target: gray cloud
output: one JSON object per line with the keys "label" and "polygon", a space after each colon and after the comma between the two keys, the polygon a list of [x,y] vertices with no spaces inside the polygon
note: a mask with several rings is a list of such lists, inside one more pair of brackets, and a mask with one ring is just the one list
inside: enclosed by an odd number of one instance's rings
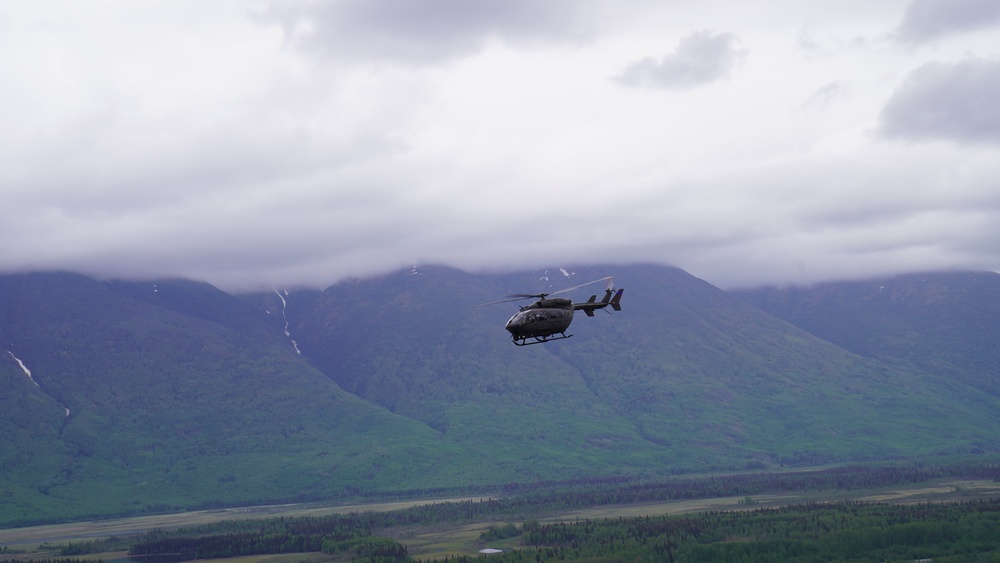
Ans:
{"label": "gray cloud", "polygon": [[729,33],[715,33],[707,30],[703,30],[682,38],[674,52],[660,59],[647,57],[631,63],[623,73],[616,77],[619,83],[630,86],[675,89],[687,89],[707,84],[726,77],[745,57],[746,51],[738,49],[736,36]]}
{"label": "gray cloud", "polygon": [[[628,0],[628,9],[607,0],[485,0],[166,2],[105,1],[100,6],[60,0],[0,4],[0,131],[0,272],[67,268],[100,277],[187,276],[234,290],[289,285],[322,285],[423,262],[439,262],[471,270],[577,263],[649,261],[675,264],[720,286],[806,282],[939,267],[1000,268],[1000,196],[995,188],[1000,169],[996,143],[891,143],[869,132],[880,108],[882,137],[996,141],[997,62],[987,59],[919,65],[982,50],[984,34],[953,36],[940,50],[885,48],[885,43],[843,39],[892,29],[899,12],[871,3],[786,3],[777,18],[747,3]],[[621,82],[672,90],[670,95],[638,93],[609,79],[640,52],[664,57],[634,64]],[[695,87],[733,75],[744,55],[736,36],[755,50],[752,60],[726,88]],[[814,21],[817,52],[804,52],[793,40]],[[885,78],[919,67],[900,87]],[[689,34],[704,27],[734,32]]]}
{"label": "gray cloud", "polygon": [[917,44],[960,32],[989,27],[1000,23],[1000,3],[995,0],[912,0],[905,12],[903,18],[896,31],[896,37],[905,43]]}
{"label": "gray cloud", "polygon": [[586,36],[588,27],[583,16],[588,2],[572,0],[508,0],[501,2],[490,0],[432,0],[410,1],[386,0],[350,0],[324,1],[273,1],[256,13],[261,19],[279,22],[285,32],[286,39],[295,45],[331,58],[351,60],[377,60],[410,63],[437,63],[479,52],[491,39],[514,41],[577,39]]}
{"label": "gray cloud", "polygon": [[1000,59],[970,58],[956,63],[938,62],[926,63],[910,73],[888,101],[881,111],[879,133],[885,137],[916,140],[945,139],[960,142],[1000,143]]}

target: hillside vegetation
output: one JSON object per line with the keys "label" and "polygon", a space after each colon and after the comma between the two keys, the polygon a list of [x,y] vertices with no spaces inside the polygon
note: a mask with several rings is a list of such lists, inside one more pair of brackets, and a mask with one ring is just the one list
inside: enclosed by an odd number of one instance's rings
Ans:
{"label": "hillside vegetation", "polygon": [[[954,369],[936,370],[901,353],[870,354],[799,328],[675,268],[639,265],[486,275],[435,266],[409,269],[373,279],[344,281],[325,289],[232,296],[206,284],[187,281],[103,282],[68,273],[0,276],[0,336],[6,346],[0,366],[0,525],[252,503],[486,489],[500,484],[620,476],[642,477],[947,455],[996,454],[1000,440],[1000,398],[954,357],[986,365],[995,351],[948,333],[963,354],[932,356]],[[574,319],[568,340],[523,348],[514,347],[502,326],[518,304],[476,307],[511,293],[551,291],[612,274],[625,290],[622,312]],[[904,319],[870,335],[891,340]],[[568,294],[578,301],[604,289],[595,285]],[[935,318],[934,309],[896,313]],[[967,314],[987,309],[967,303]]]}
{"label": "hillside vegetation", "polygon": [[[172,281],[136,285],[99,283],[73,274],[2,277],[0,330],[10,349],[1,365],[0,428],[6,434],[0,445],[0,521],[40,521],[84,515],[133,513],[232,503],[321,498],[356,489],[441,486],[447,483],[432,469],[438,462],[464,454],[424,425],[393,414],[343,391],[296,354],[279,335],[272,334],[263,316],[237,299],[202,284]],[[36,386],[11,358],[15,356],[29,369]]]}
{"label": "hillside vegetation", "polygon": [[[678,269],[655,266],[579,269],[569,277],[558,270],[506,276],[477,276],[446,268],[425,268],[370,280],[344,282],[304,299],[301,307],[288,307],[292,329],[306,358],[349,392],[442,431],[444,439],[463,444],[486,442],[516,458],[531,459],[527,477],[546,478],[622,471],[650,473],[720,470],[994,450],[997,400],[979,390],[905,365],[895,365],[856,355],[767,314]],[[474,307],[513,292],[550,291],[607,275],[611,271],[625,291],[624,312],[574,320],[570,339],[522,349],[511,345],[502,325],[515,306]],[[579,301],[602,290],[585,288],[572,295]]]}
{"label": "hillside vegetation", "polygon": [[902,365],[972,385],[994,396],[1000,396],[1000,302],[1000,274],[989,272],[940,272],[903,275],[862,281],[823,284],[809,287],[767,288],[737,292],[737,296],[767,312],[854,353],[896,365]]}

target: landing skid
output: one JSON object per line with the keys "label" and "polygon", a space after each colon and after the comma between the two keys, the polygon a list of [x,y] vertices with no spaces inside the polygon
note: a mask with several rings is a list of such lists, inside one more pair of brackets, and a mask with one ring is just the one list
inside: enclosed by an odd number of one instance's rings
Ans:
{"label": "landing skid", "polygon": [[[561,332],[561,336],[553,337],[546,336],[542,337],[532,337],[514,338],[513,343],[518,346],[524,346],[537,344],[569,338],[574,335],[567,335]],[[528,338],[533,338],[534,342],[528,342]]]}

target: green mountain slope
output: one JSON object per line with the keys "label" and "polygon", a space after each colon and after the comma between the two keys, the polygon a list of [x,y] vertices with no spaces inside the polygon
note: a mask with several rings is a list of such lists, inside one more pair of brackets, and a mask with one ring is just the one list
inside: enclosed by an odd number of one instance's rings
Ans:
{"label": "green mountain slope", "polygon": [[910,274],[874,280],[820,284],[812,287],[768,288],[737,292],[737,296],[771,314],[855,353],[896,365],[907,366],[968,384],[996,396],[1000,396],[1000,302],[1000,275],[992,272],[950,272]]}
{"label": "green mountain slope", "polygon": [[[8,347],[0,364],[0,424],[4,439],[0,451],[0,521],[26,521],[82,515],[125,513],[225,503],[332,496],[347,490],[440,486],[450,483],[447,474],[433,470],[440,461],[465,455],[427,426],[395,415],[347,393],[302,360],[259,314],[244,303],[209,286],[179,282],[152,284],[104,284],[70,274],[0,276],[0,336]],[[33,384],[16,360],[30,370]]]}
{"label": "green mountain slope", "polygon": [[[444,439],[471,453],[497,460],[488,473],[467,472],[463,482],[505,482],[620,473],[626,458],[615,459],[612,436],[630,436],[635,430],[627,421],[615,419],[609,406],[597,400],[578,372],[540,350],[515,350],[502,327],[511,313],[509,307],[479,308],[474,305],[495,299],[502,290],[500,282],[441,267],[427,267],[370,280],[342,282],[319,294],[306,293],[303,306],[297,292],[287,296],[290,331],[307,358],[347,390],[405,417],[418,420],[441,432]],[[264,295],[266,309],[274,312],[281,306],[275,295]],[[630,446],[628,455],[647,454],[643,446]]]}
{"label": "green mountain slope", "polygon": [[[947,346],[918,363],[893,354],[867,357],[821,339],[675,268],[639,265],[496,274],[471,274],[445,267],[420,267],[366,280],[347,280],[322,291],[272,292],[234,297],[205,284],[176,280],[149,282],[99,282],[73,274],[0,275],[0,503],[0,524],[238,503],[321,498],[359,491],[393,491],[610,475],[655,476],[676,473],[953,454],[998,453],[1000,401],[980,379],[964,376],[956,354]],[[549,292],[612,274],[625,290],[624,311],[574,319],[571,339],[518,348],[502,327],[518,304],[476,306],[513,293]],[[887,309],[885,323],[942,323],[938,312],[896,320]],[[604,290],[597,284],[567,294],[579,301]],[[972,305],[948,323],[980,322]],[[927,369],[933,360],[954,370]],[[851,315],[838,318],[850,327]]]}
{"label": "green mountain slope", "polygon": [[[977,390],[912,369],[892,366],[855,355],[779,320],[677,269],[653,266],[578,269],[569,278],[558,270],[502,276],[476,276],[442,267],[403,271],[381,278],[340,283],[319,294],[310,293],[297,308],[295,292],[288,297],[291,330],[307,359],[348,391],[440,430],[446,440],[467,447],[489,446],[491,450],[509,453],[511,460],[497,478],[555,478],[580,475],[712,470],[995,450],[997,401]],[[509,293],[549,291],[612,274],[626,291],[622,313],[575,319],[569,340],[522,348],[513,347],[502,326],[516,306],[474,307]],[[604,288],[575,291],[577,301]]]}

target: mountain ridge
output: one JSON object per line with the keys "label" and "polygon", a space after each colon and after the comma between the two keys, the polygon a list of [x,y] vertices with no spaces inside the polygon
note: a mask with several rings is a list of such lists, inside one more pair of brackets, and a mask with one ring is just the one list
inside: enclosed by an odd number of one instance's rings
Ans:
{"label": "mountain ridge", "polygon": [[[329,498],[351,494],[621,475],[642,478],[707,471],[742,471],[814,464],[999,453],[998,398],[987,389],[922,369],[922,363],[864,356],[821,338],[677,268],[642,264],[629,266],[593,266],[496,274],[470,273],[444,266],[418,266],[374,278],[342,281],[325,289],[231,295],[204,283],[182,280],[101,282],[71,273],[0,276],[0,336],[9,344],[0,363],[0,470],[0,522],[158,511],[223,504]],[[612,274],[625,292],[622,312],[576,317],[567,340],[522,348],[514,347],[502,325],[518,305],[477,306],[513,293],[551,291]],[[580,302],[601,289],[582,288],[567,295]],[[36,387],[15,360],[22,361],[40,385]]]}
{"label": "mountain ridge", "polygon": [[[578,387],[606,404],[617,405],[619,417],[644,439],[664,446],[684,442],[686,433],[700,434],[698,423],[684,425],[661,415],[674,410],[696,420],[698,412],[717,412],[722,420],[715,423],[730,432],[732,441],[746,440],[745,426],[717,403],[735,402],[734,388],[744,393],[770,386],[773,393],[789,395],[789,389],[796,389],[795,378],[812,369],[801,361],[789,363],[797,352],[786,349],[813,337],[797,333],[781,321],[762,320],[736,305],[736,298],[677,269],[642,264],[625,269],[633,275],[618,276],[619,285],[626,287],[625,312],[614,316],[606,325],[605,339],[597,339],[589,327],[603,319],[580,318],[569,330],[577,334],[572,340],[535,347],[540,349],[517,352],[507,343],[507,350],[490,348],[476,356],[502,359],[513,373],[531,370],[516,363],[529,357],[569,371],[563,386],[578,376],[584,383]],[[336,379],[341,371],[349,374],[337,382],[367,399],[398,409],[400,396],[391,389],[408,389],[406,382],[377,379],[382,370],[373,363],[391,361],[394,366],[407,366],[401,370],[420,381],[408,385],[441,389],[440,381],[414,365],[423,355],[415,350],[443,349],[450,358],[462,358],[464,345],[449,351],[449,339],[423,335],[420,346],[412,347],[417,334],[426,327],[408,324],[397,315],[396,324],[408,327],[412,334],[402,340],[412,346],[406,353],[394,355],[388,350],[366,350],[365,341],[351,342],[348,350],[339,351],[330,334],[344,332],[348,327],[341,327],[324,336],[320,326],[303,325],[318,341],[302,340],[303,352],[316,366]],[[830,393],[838,402],[868,409],[880,421],[877,427],[905,433],[906,429],[889,419],[881,419],[879,412],[893,413],[892,383],[885,373],[901,375],[908,386],[915,386],[913,373],[856,358],[826,342],[813,341],[808,344],[814,356],[806,362],[842,376],[851,390]],[[346,313],[345,318],[357,319],[367,314],[383,317],[391,311],[399,315],[401,302],[395,301],[383,312],[378,302],[364,302],[353,310],[362,281],[333,285],[311,303],[331,299],[332,308]],[[473,298],[463,298],[467,306],[515,291],[533,292],[554,289],[547,271],[487,277],[492,285],[501,286],[491,295],[482,291]],[[493,336],[485,336],[480,321],[464,328],[474,343],[489,339],[491,347],[506,335],[499,328],[508,313],[494,315]],[[401,271],[372,282],[384,286],[396,282],[389,292],[396,296],[406,296],[406,280],[412,281],[412,271]],[[622,392],[595,374],[616,372],[633,377],[636,388]],[[934,397],[947,392],[940,382],[931,382],[936,390],[920,393],[920,407],[937,414],[941,409],[934,406]],[[800,395],[787,397],[783,409],[808,414],[797,403],[823,397],[808,398],[808,389],[799,385]],[[742,366],[725,366],[728,379],[725,383],[714,382],[715,374],[705,365],[718,365],[739,357]],[[659,290],[645,287],[668,280],[670,298],[654,310],[649,308]],[[857,403],[861,390],[877,387],[877,395],[888,395],[882,405]],[[579,280],[597,279],[608,273],[608,268],[573,268]],[[746,371],[756,377],[782,369],[791,371],[784,378],[765,377],[759,381],[747,381]],[[686,410],[671,403],[675,399],[682,404],[687,395],[704,398]],[[420,412],[420,405],[404,406],[410,415],[429,422],[429,415]],[[369,325],[351,320],[350,328],[362,333],[374,331]],[[457,295],[447,288],[457,285],[453,279],[437,289],[442,294]],[[835,416],[837,424],[852,426],[847,412]],[[454,328],[455,323],[445,323],[440,329],[428,329],[432,336]],[[766,334],[782,333],[780,339],[755,338],[754,331]],[[757,353],[775,346],[784,347],[779,355]],[[790,459],[816,457],[811,454],[788,452]],[[662,374],[680,375],[670,384],[663,384]],[[493,384],[501,388],[512,385],[510,376]],[[821,373],[813,376],[812,386],[822,388]],[[858,381],[852,372],[864,373],[869,381]],[[630,362],[627,375],[619,366],[625,361]],[[476,275],[466,275],[464,283],[471,285]],[[376,379],[362,378],[357,374],[376,374]],[[776,462],[774,458],[757,462],[766,465]],[[880,447],[872,442],[870,456]],[[766,417],[758,416],[760,426],[766,424]],[[325,324],[329,327],[331,322],[327,308]],[[753,453],[745,450],[741,455],[753,458]],[[314,354],[318,343],[323,348],[320,354]],[[518,381],[520,387],[530,386],[530,382]],[[349,360],[367,353],[367,359]],[[587,357],[586,361],[574,362],[578,357]],[[325,363],[334,356],[337,363]],[[826,363],[815,362],[820,355]],[[782,431],[795,430],[794,424]],[[912,435],[910,443],[920,442]],[[403,337],[396,333],[394,342]],[[879,429],[869,429],[877,436]],[[712,395],[719,401],[707,400]]]}
{"label": "mountain ridge", "polygon": [[734,292],[736,296],[764,311],[860,355],[895,364],[941,373],[996,396],[1000,396],[1000,351],[996,345],[1000,338],[1000,273],[950,271],[946,272],[926,272],[792,288],[763,288]]}
{"label": "mountain ridge", "polygon": [[[4,476],[0,515],[12,519],[76,513],[130,513],[223,503],[319,498],[381,486],[381,481],[417,487],[447,484],[429,471],[436,463],[463,453],[439,440],[431,429],[387,412],[343,391],[297,356],[284,341],[258,326],[233,328],[135,298],[117,284],[100,283],[81,277],[54,275],[31,279],[2,278],[28,291],[4,291],[1,325],[12,346],[50,397],[71,409],[68,418],[57,405],[26,412],[15,405],[44,403],[13,361],[0,364],[12,392],[0,396],[2,427],[18,429],[0,454]],[[208,291],[233,311],[249,311],[241,301],[200,285],[181,284],[173,289],[196,292],[195,302]],[[335,482],[326,477],[333,470],[339,475]],[[39,430],[35,418],[49,422]],[[70,296],[68,303],[54,296]]]}

